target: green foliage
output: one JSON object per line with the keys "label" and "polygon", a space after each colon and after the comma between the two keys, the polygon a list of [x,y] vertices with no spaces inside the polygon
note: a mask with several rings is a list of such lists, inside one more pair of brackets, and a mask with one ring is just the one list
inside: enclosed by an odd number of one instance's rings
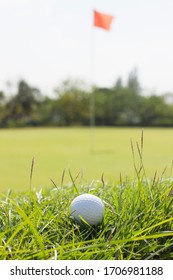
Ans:
{"label": "green foliage", "polygon": [[95,108],[95,124],[99,126],[166,126],[168,127],[173,126],[173,112],[172,93],[164,94],[160,96],[153,94],[149,96],[143,96],[141,87],[137,75],[137,71],[133,70],[129,75],[128,80],[126,85],[123,85],[121,78],[118,78],[114,86],[109,88],[100,88],[96,86],[89,90],[85,84],[79,81],[66,80],[59,86],[55,90],[55,98],[43,96],[39,90],[30,86],[23,80],[18,83],[17,93],[10,97],[10,99],[5,98],[5,93],[0,92],[0,127],[44,126],[88,126],[90,123],[90,111],[91,97],[94,96]]}

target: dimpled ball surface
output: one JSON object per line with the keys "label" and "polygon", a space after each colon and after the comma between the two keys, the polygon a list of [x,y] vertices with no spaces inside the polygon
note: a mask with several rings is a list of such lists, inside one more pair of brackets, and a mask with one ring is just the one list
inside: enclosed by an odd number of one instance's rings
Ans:
{"label": "dimpled ball surface", "polygon": [[104,214],[104,205],[101,199],[94,195],[90,194],[83,194],[81,195],[80,195],[73,200],[70,206],[70,212],[73,217],[76,221],[80,223],[82,219],[79,217],[82,217],[87,223],[91,225],[91,226],[100,224],[102,222]]}

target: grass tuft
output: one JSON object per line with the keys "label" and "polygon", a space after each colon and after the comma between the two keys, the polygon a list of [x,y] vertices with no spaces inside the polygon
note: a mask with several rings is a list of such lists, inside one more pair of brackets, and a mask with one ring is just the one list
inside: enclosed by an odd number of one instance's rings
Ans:
{"label": "grass tuft", "polygon": [[[56,259],[61,260],[65,259],[69,260],[102,259],[133,260],[150,259],[173,259],[173,208],[172,179],[156,179],[156,175],[153,180],[149,181],[133,180],[123,180],[120,176],[120,180],[113,185],[102,181],[95,181],[89,184],[76,186],[78,193],[74,192],[74,185],[63,185],[63,192],[61,192],[61,186],[55,185],[47,189],[42,189],[38,192],[32,190],[32,195],[26,192],[15,194],[9,192],[0,198],[0,222],[1,226],[0,235],[0,260],[18,259],[24,260]],[[103,224],[99,226],[95,227],[82,228],[70,218],[69,209],[70,204],[76,195],[87,192],[101,197],[105,204],[105,215]]]}

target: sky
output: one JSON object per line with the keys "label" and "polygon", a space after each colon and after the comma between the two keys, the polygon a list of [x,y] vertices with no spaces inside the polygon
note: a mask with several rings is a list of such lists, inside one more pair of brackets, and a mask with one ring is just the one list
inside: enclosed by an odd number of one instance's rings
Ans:
{"label": "sky", "polygon": [[[123,83],[127,83],[128,75],[133,69],[137,69],[138,77],[144,93],[154,93],[161,94],[173,91],[173,0],[147,0],[143,1],[135,0],[0,0],[0,90],[12,91],[17,84],[19,80],[24,79],[30,86],[37,87],[45,94],[49,94],[53,93],[54,89],[67,79],[82,80],[88,84],[95,84],[101,87],[109,87],[113,86],[118,78],[122,78]],[[93,11],[94,9],[103,13],[112,14],[114,18],[110,32],[93,26]]]}

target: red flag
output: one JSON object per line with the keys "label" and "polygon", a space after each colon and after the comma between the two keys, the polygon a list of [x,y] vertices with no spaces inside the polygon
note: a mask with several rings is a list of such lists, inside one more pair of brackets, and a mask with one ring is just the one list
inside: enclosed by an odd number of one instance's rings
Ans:
{"label": "red flag", "polygon": [[111,24],[114,17],[111,15],[105,14],[98,12],[95,9],[94,14],[94,25],[95,27],[99,27],[104,29],[108,31],[110,30]]}

